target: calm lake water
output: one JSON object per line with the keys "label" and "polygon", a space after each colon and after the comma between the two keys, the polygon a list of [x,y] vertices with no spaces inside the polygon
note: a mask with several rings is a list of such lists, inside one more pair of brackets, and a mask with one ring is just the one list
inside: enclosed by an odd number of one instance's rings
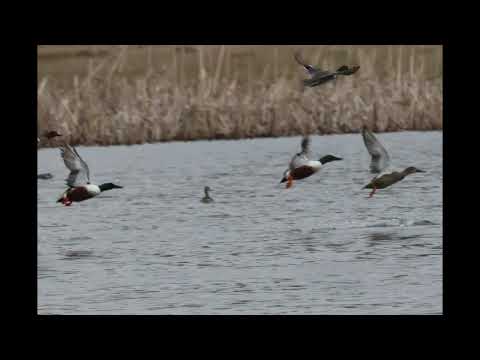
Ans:
{"label": "calm lake water", "polygon": [[[39,173],[50,172],[55,176],[50,180],[38,180],[38,314],[442,314],[442,132],[402,132],[377,135],[391,154],[392,164],[402,168],[412,165],[428,172],[412,175],[388,189],[378,191],[373,198],[368,198],[369,190],[360,190],[372,177],[368,170],[369,156],[359,134],[312,136],[312,152],[319,156],[331,153],[345,159],[327,164],[319,173],[296,183],[288,190],[279,182],[292,156],[300,147],[300,137],[230,141],[204,141],[104,147],[77,147],[78,152],[90,166],[92,182],[99,184],[112,181],[125,187],[102,193],[99,197],[67,207],[54,202],[65,187],[64,180],[68,173],[56,148],[38,150]],[[210,185],[215,202],[211,204],[200,203],[205,185]]]}

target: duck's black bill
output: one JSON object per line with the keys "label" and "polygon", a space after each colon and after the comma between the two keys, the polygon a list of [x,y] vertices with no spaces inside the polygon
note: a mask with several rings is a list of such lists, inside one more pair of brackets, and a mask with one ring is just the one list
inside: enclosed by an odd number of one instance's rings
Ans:
{"label": "duck's black bill", "polygon": [[418,169],[416,169],[416,173],[417,172],[425,173],[426,171]]}
{"label": "duck's black bill", "polygon": [[287,181],[287,179],[285,178],[281,178],[283,179],[279,182],[282,183]]}

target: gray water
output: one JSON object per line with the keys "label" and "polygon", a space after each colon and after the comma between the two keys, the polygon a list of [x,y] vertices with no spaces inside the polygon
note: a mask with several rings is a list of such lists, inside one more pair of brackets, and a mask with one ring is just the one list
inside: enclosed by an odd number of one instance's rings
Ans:
{"label": "gray water", "polygon": [[[65,187],[64,182],[67,172],[57,149],[38,150],[39,172],[52,172],[53,180],[38,180],[38,314],[442,314],[442,132],[404,132],[377,135],[390,153],[394,165],[401,169],[413,165],[428,172],[414,174],[388,189],[380,190],[372,198],[368,198],[369,190],[360,190],[373,176],[368,172],[369,158],[360,134],[312,136],[312,151],[320,156],[330,153],[342,157],[343,161],[328,163],[319,173],[297,182],[288,190],[279,182],[291,156],[299,150],[300,137],[230,141],[204,141],[104,147],[77,147],[78,151],[89,165],[93,183],[114,182],[125,187],[103,193],[96,198],[67,207],[54,202]],[[200,203],[205,185],[210,185],[215,202],[211,204]]]}

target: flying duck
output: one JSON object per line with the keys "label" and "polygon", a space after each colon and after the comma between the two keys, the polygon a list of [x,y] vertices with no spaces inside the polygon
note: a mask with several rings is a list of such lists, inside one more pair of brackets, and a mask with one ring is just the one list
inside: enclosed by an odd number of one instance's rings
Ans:
{"label": "flying duck", "polygon": [[98,186],[90,183],[89,169],[88,166],[78,153],[73,146],[66,144],[60,147],[61,155],[67,168],[71,171],[66,181],[69,188],[65,190],[57,201],[62,203],[66,206],[70,205],[74,202],[78,202],[86,200],[99,195],[101,192],[117,188],[123,188],[112,183],[105,183]]}
{"label": "flying duck", "polygon": [[289,168],[284,172],[283,177],[280,183],[287,182],[286,188],[290,188],[293,184],[293,180],[298,180],[303,179],[310,176],[320,170],[320,168],[328,162],[342,160],[342,158],[336,157],[332,155],[328,155],[324,156],[318,160],[309,160],[310,146],[310,136],[303,136],[301,143],[301,152],[296,154],[292,159],[289,164]]}
{"label": "flying duck", "polygon": [[300,57],[298,53],[295,53],[294,56],[295,60],[301,65],[302,65],[310,76],[310,78],[302,81],[305,86],[313,87],[336,79],[338,75],[351,75],[357,72],[360,66],[356,66],[350,67],[344,65],[339,68],[335,71],[321,70],[320,68],[316,68],[311,65],[306,64]]}
{"label": "flying duck", "polygon": [[369,198],[373,196],[377,189],[383,189],[392,185],[400,181],[409,175],[414,173],[421,172],[425,172],[425,171],[418,169],[414,167],[409,167],[404,170],[400,172],[395,171],[391,172],[387,172],[380,174],[371,180],[371,182],[362,189],[373,189],[369,195]]}
{"label": "flying duck", "polygon": [[377,139],[372,132],[368,130],[365,125],[362,130],[362,136],[366,147],[368,151],[371,156],[370,171],[372,173],[380,173],[388,167],[390,163],[390,158],[387,151]]}
{"label": "flying duck", "polygon": [[[55,131],[46,131],[43,133],[43,137],[44,137],[48,140],[49,140],[55,137],[61,136],[62,135]],[[37,144],[41,143],[40,142],[40,138],[38,136],[37,138]]]}
{"label": "flying duck", "polygon": [[208,187],[210,186],[205,186],[204,190],[205,194],[205,196],[200,200],[204,203],[209,203],[214,202],[213,198],[210,197],[208,192],[212,190]]}

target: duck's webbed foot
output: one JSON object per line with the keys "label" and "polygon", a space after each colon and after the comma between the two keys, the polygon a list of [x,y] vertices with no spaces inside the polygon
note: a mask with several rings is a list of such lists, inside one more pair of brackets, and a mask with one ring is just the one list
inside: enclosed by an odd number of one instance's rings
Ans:
{"label": "duck's webbed foot", "polygon": [[72,203],[73,202],[69,199],[67,198],[69,197],[64,197],[62,200],[62,204],[64,204],[66,206],[70,206]]}
{"label": "duck's webbed foot", "polygon": [[369,195],[369,199],[370,198],[373,196],[377,189],[374,187],[372,191]]}

